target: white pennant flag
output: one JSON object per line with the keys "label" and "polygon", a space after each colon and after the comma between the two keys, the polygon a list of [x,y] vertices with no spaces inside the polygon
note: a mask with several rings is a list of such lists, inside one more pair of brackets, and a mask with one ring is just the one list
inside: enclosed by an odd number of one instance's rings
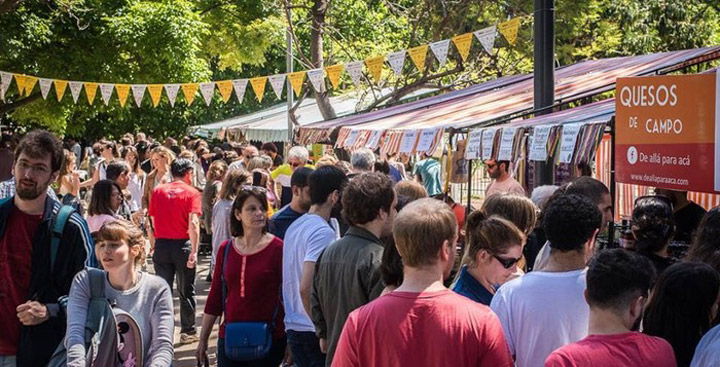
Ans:
{"label": "white pennant flag", "polygon": [[164,88],[168,97],[171,107],[174,107],[174,104],[180,88],[180,84],[166,84],[165,83]]}
{"label": "white pennant flag", "polygon": [[449,47],[450,41],[449,39],[429,44],[432,51],[439,63],[439,68],[441,68],[446,64],[447,60],[447,55]]}
{"label": "white pennant flag", "polygon": [[46,99],[53,81],[52,79],[39,78],[39,84],[41,92],[43,99]]}
{"label": "white pennant flag", "polygon": [[269,83],[270,81],[271,86],[277,97],[280,100],[281,96],[285,82],[286,75],[284,74],[276,74],[278,75],[273,75],[268,77]]}
{"label": "white pennant flag", "polygon": [[210,82],[206,83],[200,83],[200,87],[201,93],[205,101],[207,106],[209,106],[212,100],[215,88],[215,82]]}
{"label": "white pennant flag", "polygon": [[321,93],[324,89],[324,72],[322,68],[307,70],[307,75],[316,92]]}
{"label": "white pennant flag", "polygon": [[5,95],[11,83],[13,77],[11,73],[5,72],[0,72],[0,100],[5,100]]}
{"label": "white pennant flag", "polygon": [[69,81],[69,86],[74,102],[76,104],[83,86],[82,82],[71,81],[70,83]]}
{"label": "white pennant flag", "polygon": [[405,60],[406,56],[407,50],[404,50],[389,54],[388,53],[387,58],[388,62],[398,78],[401,75]]}
{"label": "white pennant flag", "polygon": [[236,96],[240,104],[241,103],[242,103],[247,86],[248,82],[248,79],[237,79],[239,80],[234,80],[232,81]]}
{"label": "white pennant flag", "polygon": [[133,92],[133,96],[136,104],[138,108],[141,107],[142,100],[147,86],[146,84],[140,84],[138,85],[132,85],[131,88]]}
{"label": "white pennant flag", "polygon": [[492,54],[494,46],[496,35],[497,30],[495,25],[473,32],[475,36],[482,45],[488,54]]}
{"label": "white pennant flag", "polygon": [[101,96],[106,106],[108,105],[114,88],[114,84],[106,83],[102,83],[99,85],[101,93]]}
{"label": "white pennant flag", "polygon": [[358,86],[360,82],[362,75],[363,61],[353,61],[355,62],[346,63],[345,68],[352,80],[355,85]]}

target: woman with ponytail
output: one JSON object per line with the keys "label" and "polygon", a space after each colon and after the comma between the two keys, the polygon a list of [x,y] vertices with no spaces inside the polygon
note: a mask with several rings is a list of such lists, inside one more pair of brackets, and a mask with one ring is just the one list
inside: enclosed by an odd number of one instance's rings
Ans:
{"label": "woman with ponytail", "polygon": [[638,253],[648,258],[653,264],[659,276],[664,270],[677,261],[668,255],[668,247],[675,233],[675,227],[673,219],[673,211],[672,206],[668,200],[663,197],[657,196],[639,197],[635,203],[635,207],[632,214],[632,224],[631,229],[635,239],[635,248]]}
{"label": "woman with ponytail", "polygon": [[487,217],[480,211],[474,211],[466,220],[466,250],[459,276],[452,288],[455,292],[482,304],[489,305],[498,287],[509,279],[516,270],[517,263],[522,257],[522,248],[526,238],[524,234],[511,222],[498,216]]}

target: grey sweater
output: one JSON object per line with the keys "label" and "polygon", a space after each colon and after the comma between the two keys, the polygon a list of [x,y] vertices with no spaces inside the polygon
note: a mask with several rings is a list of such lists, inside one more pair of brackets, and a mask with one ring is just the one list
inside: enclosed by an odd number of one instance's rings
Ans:
{"label": "grey sweater", "polygon": [[[174,349],[173,345],[174,319],[172,294],[166,281],[155,275],[139,272],[137,285],[126,291],[120,291],[113,288],[106,277],[105,284],[105,297],[110,300],[115,300],[118,307],[133,316],[141,328],[143,337],[143,347],[145,359],[142,366],[149,367],[168,367],[172,364]],[[75,276],[69,295],[67,309],[67,332],[65,342],[67,350],[67,367],[86,367],[85,359],[86,353],[84,343],[84,330],[87,317],[87,309],[91,293],[90,282],[87,271],[81,271]]]}

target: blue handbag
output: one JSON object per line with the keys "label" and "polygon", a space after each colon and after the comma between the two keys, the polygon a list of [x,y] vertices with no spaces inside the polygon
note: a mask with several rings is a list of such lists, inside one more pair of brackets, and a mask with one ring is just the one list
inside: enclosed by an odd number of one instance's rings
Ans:
{"label": "blue handbag", "polygon": [[[275,322],[280,306],[280,302],[276,307],[270,322],[238,322],[226,323],[225,328],[225,353],[228,358],[234,361],[248,361],[262,359],[268,355],[272,346],[273,333],[275,328]],[[221,275],[223,312],[225,309],[225,302],[227,294],[227,286],[225,280],[225,265],[229,250],[232,245],[232,240],[228,240],[225,247]]]}

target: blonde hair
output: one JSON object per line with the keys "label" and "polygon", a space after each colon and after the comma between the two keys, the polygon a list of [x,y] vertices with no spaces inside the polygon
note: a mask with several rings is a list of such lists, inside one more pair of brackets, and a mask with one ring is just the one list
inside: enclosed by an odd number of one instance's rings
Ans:
{"label": "blonde hair", "polygon": [[168,165],[172,163],[172,161],[176,158],[174,153],[169,149],[163,146],[158,146],[151,151],[151,154],[157,154],[161,156],[165,159],[167,160]]}
{"label": "blonde hair", "polygon": [[395,190],[397,195],[401,195],[410,198],[410,200],[415,200],[428,197],[427,191],[422,184],[418,183],[414,181],[406,180],[398,182],[395,186]]}
{"label": "blonde hair", "polygon": [[435,199],[426,198],[413,201],[401,210],[395,220],[393,227],[393,236],[396,247],[402,258],[404,265],[412,267],[420,267],[432,265],[437,262],[437,255],[443,245],[444,241],[454,241],[457,236],[457,222],[455,216],[449,206]]}
{"label": "blonde hair", "polygon": [[338,161],[334,156],[326,154],[319,158],[316,164],[315,165],[316,169],[327,165],[336,165]]}
{"label": "blonde hair", "polygon": [[527,236],[534,229],[537,219],[537,209],[533,202],[526,197],[515,194],[505,193],[490,196],[484,200],[481,211],[488,217],[496,215],[510,221]]}
{"label": "blonde hair", "polygon": [[222,180],[227,172],[228,168],[227,164],[221,160],[217,160],[212,162],[208,168],[207,174],[207,178],[209,181],[216,180]]}
{"label": "blonde hair", "polygon": [[130,248],[137,247],[139,252],[137,257],[134,260],[134,265],[137,267],[145,263],[146,258],[145,247],[145,238],[143,235],[142,231],[133,225],[123,220],[114,220],[104,224],[97,233],[96,254],[98,253],[97,248],[99,246],[104,242],[111,241],[125,241]]}

